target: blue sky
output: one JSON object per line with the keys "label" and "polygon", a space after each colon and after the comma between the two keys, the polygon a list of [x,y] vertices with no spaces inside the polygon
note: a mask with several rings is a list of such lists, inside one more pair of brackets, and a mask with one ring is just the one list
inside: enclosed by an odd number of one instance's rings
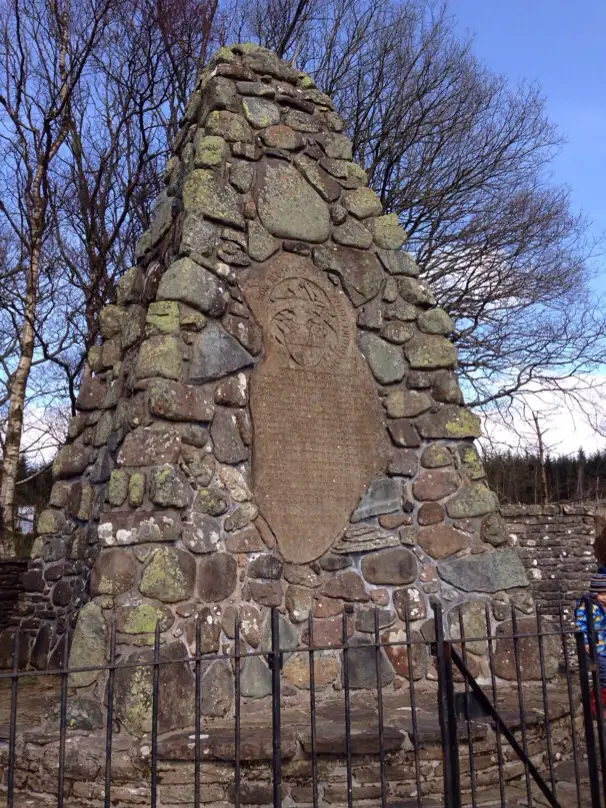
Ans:
{"label": "blue sky", "polygon": [[[521,79],[537,79],[546,97],[548,115],[557,125],[567,141],[553,165],[555,182],[567,184],[572,192],[572,201],[576,210],[583,210],[592,223],[592,233],[597,236],[606,233],[606,0],[450,0],[449,8],[458,20],[460,31],[475,34],[474,53],[492,69],[505,75],[514,83]],[[606,255],[594,259],[598,275],[594,283],[596,289],[606,294]]]}

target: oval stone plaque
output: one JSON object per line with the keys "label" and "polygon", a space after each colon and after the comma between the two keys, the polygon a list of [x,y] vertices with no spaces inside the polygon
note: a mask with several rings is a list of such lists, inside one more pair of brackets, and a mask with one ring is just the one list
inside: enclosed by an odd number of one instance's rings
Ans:
{"label": "oval stone plaque", "polygon": [[343,530],[364,489],[385,464],[387,446],[374,384],[369,370],[356,345],[355,315],[348,300],[307,258],[282,253],[257,270],[251,271],[242,286],[248,303],[262,329],[265,350],[263,362],[254,370],[251,382],[251,410],[254,431],[253,450],[253,487],[257,504],[276,537],[282,557],[290,563],[306,563],[324,554]]}

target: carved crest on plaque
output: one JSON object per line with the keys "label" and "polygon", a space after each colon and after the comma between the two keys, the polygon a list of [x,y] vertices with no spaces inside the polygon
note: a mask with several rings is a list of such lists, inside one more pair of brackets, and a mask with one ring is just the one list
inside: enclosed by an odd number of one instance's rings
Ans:
{"label": "carved crest on plaque", "polygon": [[369,370],[356,345],[355,314],[346,296],[306,258],[282,253],[257,270],[251,271],[242,285],[244,295],[262,329],[265,353],[262,363],[254,370],[251,382],[251,410],[254,431],[253,454],[253,488],[259,508],[275,534],[282,556],[291,563],[306,563],[324,554],[341,534],[366,485],[385,465],[386,446],[378,399]]}

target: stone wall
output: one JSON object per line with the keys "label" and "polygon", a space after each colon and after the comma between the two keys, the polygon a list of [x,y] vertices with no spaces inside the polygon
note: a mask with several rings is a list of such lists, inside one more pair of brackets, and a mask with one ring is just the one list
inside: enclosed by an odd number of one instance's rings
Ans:
{"label": "stone wall", "polygon": [[22,575],[26,571],[28,563],[28,559],[17,559],[13,559],[0,561],[0,630],[4,629],[9,623],[18,601],[20,595],[23,591]]}
{"label": "stone wall", "polygon": [[555,611],[559,602],[571,603],[587,590],[590,578],[596,567],[595,547],[596,533],[596,520],[600,519],[600,509],[596,506],[577,503],[542,506],[510,505],[501,508],[510,538],[526,568],[534,600],[548,612]]}

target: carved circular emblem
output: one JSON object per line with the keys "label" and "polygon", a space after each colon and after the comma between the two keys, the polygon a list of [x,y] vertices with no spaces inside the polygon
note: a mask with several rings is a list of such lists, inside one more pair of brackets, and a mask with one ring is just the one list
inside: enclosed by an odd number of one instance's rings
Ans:
{"label": "carved circular emblem", "polygon": [[269,296],[269,335],[297,366],[304,368],[312,368],[332,361],[339,346],[339,319],[327,294],[314,282],[302,277],[291,277],[277,282]]}

